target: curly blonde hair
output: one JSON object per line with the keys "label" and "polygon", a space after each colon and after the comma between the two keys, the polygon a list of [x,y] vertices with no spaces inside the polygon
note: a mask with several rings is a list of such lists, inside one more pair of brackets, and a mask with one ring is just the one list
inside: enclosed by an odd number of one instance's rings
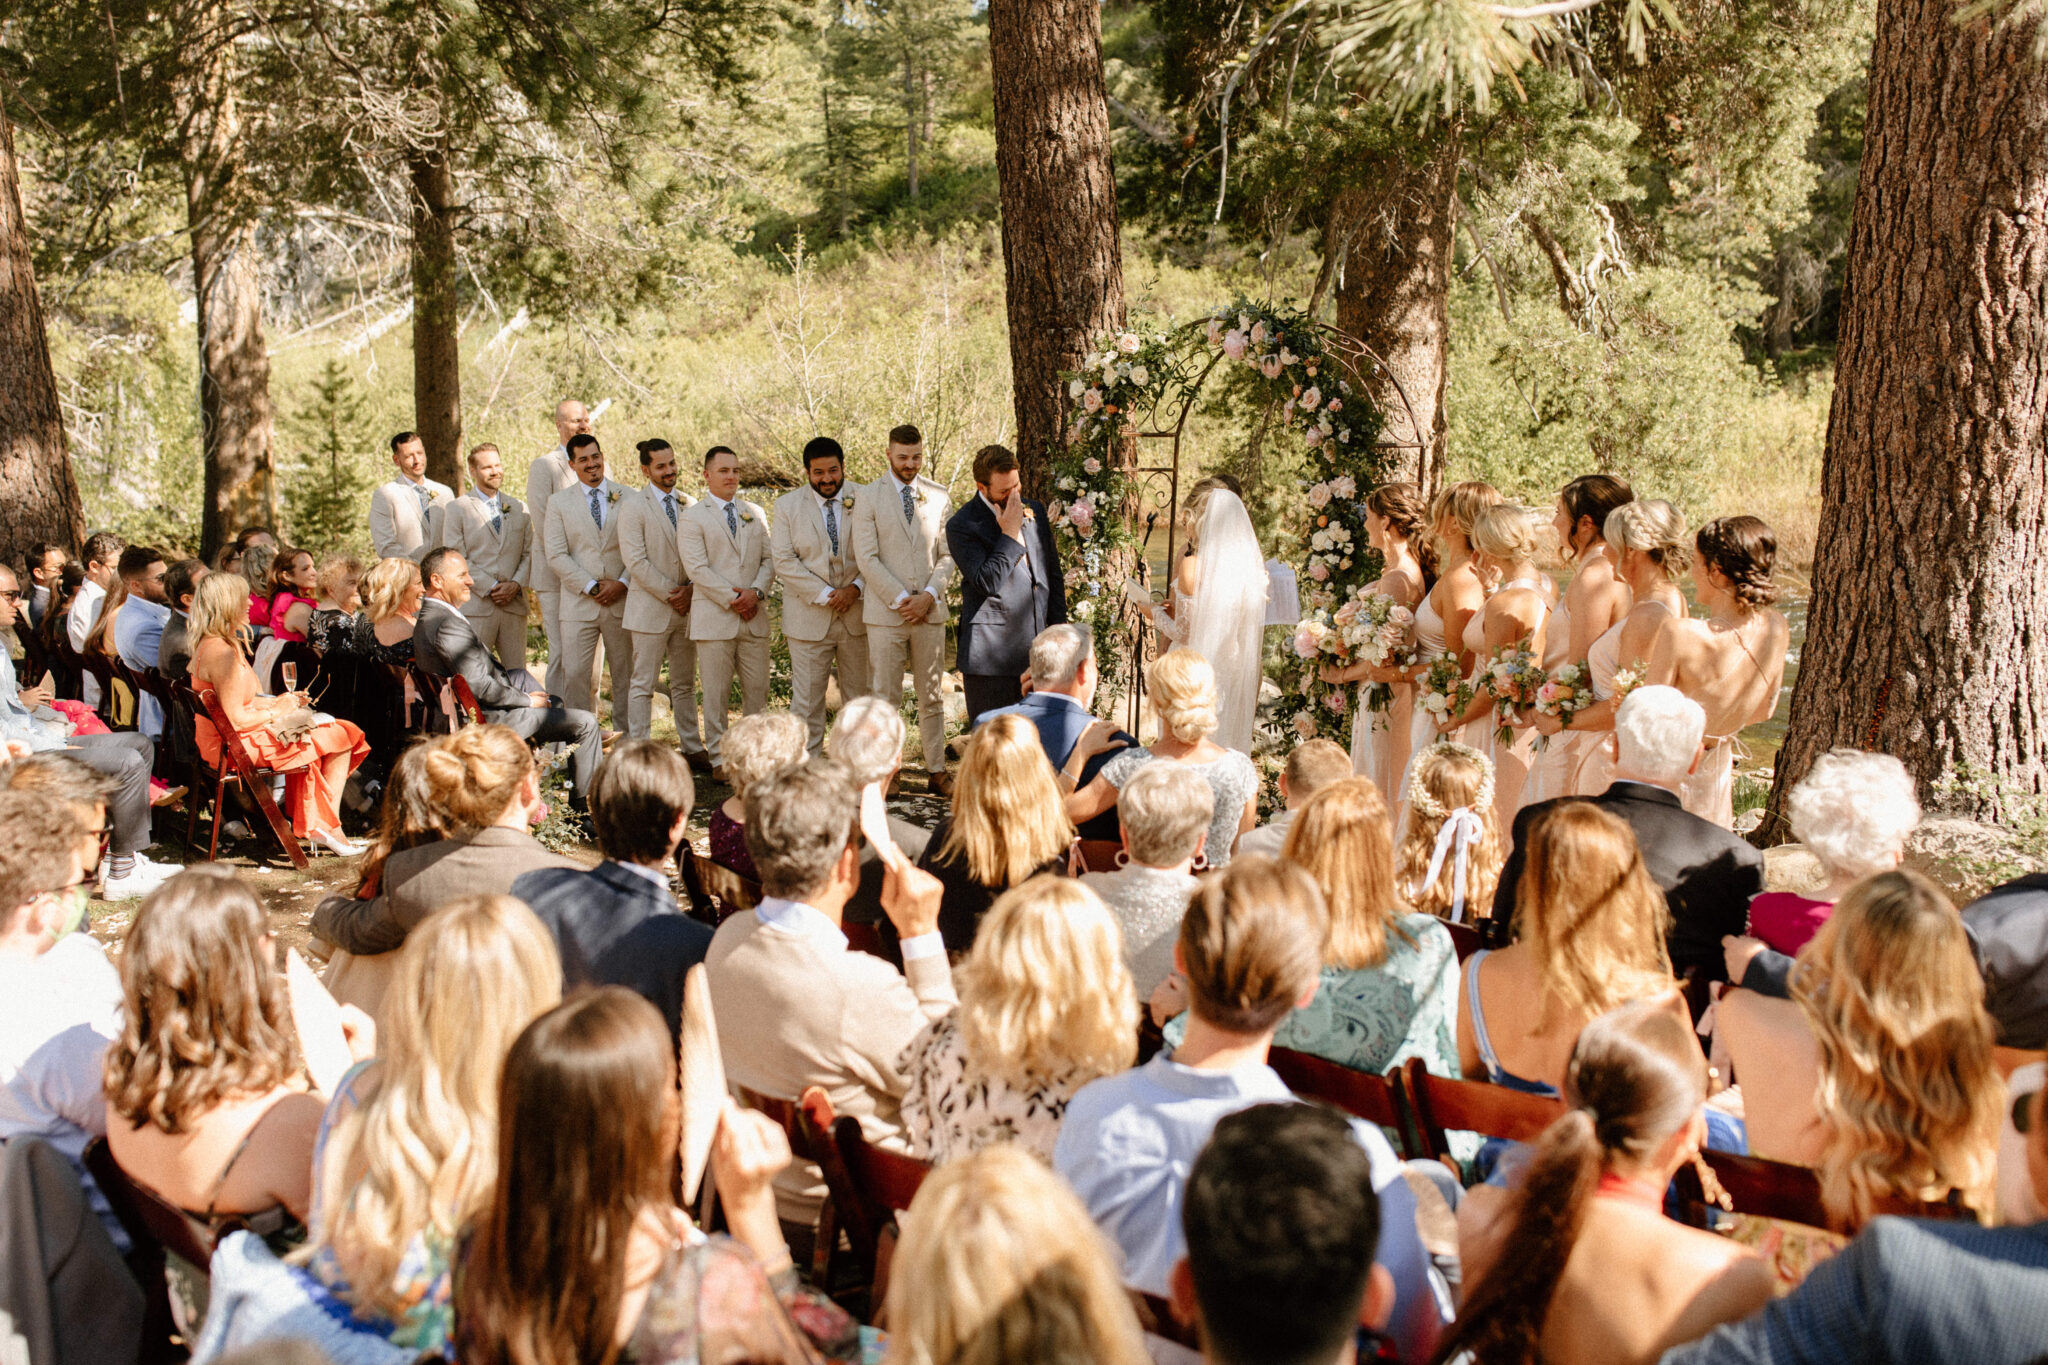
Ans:
{"label": "curly blonde hair", "polygon": [[960,1032],[971,1074],[1021,1090],[1053,1085],[1069,1088],[1128,1069],[1135,1061],[1138,1018],[1137,992],[1122,955],[1122,931],[1095,893],[1076,881],[1044,873],[999,897],[980,925],[972,949],[961,970]]}
{"label": "curly blonde hair", "polygon": [[1566,800],[1537,814],[1529,825],[1526,865],[1516,888],[1514,926],[1517,938],[1530,946],[1545,991],[1537,1032],[1550,1027],[1560,1012],[1586,1019],[1676,988],[1664,940],[1671,920],[1661,891],[1650,878],[1629,824],[1589,802]]}
{"label": "curly blonde hair", "polygon": [[1156,712],[1165,731],[1181,743],[1195,744],[1213,734],[1219,724],[1220,695],[1212,665],[1197,652],[1181,649],[1162,655],[1146,668],[1145,679]]}
{"label": "curly blonde hair", "polygon": [[1413,761],[1407,795],[1409,811],[1396,859],[1397,885],[1415,909],[1442,918],[1448,916],[1454,903],[1455,866],[1447,857],[1434,882],[1420,886],[1429,869],[1439,832],[1452,811],[1463,806],[1479,819],[1482,834],[1469,846],[1466,876],[1467,913],[1486,914],[1491,904],[1505,855],[1493,809],[1493,771],[1489,760],[1474,748],[1442,740],[1420,752]]}
{"label": "curly blonde hair", "polygon": [[1814,1034],[1821,1058],[1814,1105],[1830,1136],[1818,1168],[1829,1214],[1853,1229],[1868,1220],[1888,1198],[1936,1199],[1953,1190],[1979,1212],[1989,1212],[2004,1093],[1993,1065],[1994,1028],[1983,1006],[1983,983],[1960,918],[1940,888],[1918,873],[1895,869],[1856,883],[1799,955],[1791,992]]}

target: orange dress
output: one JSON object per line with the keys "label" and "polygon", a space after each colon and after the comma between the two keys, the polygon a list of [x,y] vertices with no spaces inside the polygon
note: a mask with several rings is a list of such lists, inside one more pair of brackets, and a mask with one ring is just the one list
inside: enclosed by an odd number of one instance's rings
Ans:
{"label": "orange dress", "polygon": [[[314,830],[340,831],[339,785],[330,790],[320,758],[345,751],[350,754],[348,769],[352,773],[369,755],[369,746],[361,730],[350,721],[334,720],[321,724],[297,744],[283,745],[267,728],[241,732],[241,741],[251,761],[287,774],[284,805],[296,836],[306,839]],[[195,738],[208,764],[218,767],[222,760],[220,735],[204,713],[196,717]]]}

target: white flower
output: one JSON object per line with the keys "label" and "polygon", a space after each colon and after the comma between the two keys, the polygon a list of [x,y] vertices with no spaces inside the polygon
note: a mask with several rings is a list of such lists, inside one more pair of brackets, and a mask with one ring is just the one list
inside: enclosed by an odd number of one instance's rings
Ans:
{"label": "white flower", "polygon": [[1149,384],[1149,371],[1143,364],[1132,366],[1129,372],[1130,378],[1136,384],[1142,387]]}
{"label": "white flower", "polygon": [[1351,429],[1347,427],[1340,429],[1338,434],[1338,438],[1341,443],[1349,444],[1351,437]]}
{"label": "white flower", "polygon": [[1240,312],[1238,316],[1238,325],[1240,331],[1249,332],[1253,326],[1251,316],[1245,312]]}
{"label": "white flower", "polygon": [[1305,443],[1311,447],[1317,446],[1323,437],[1319,429],[1311,427],[1305,434]]}
{"label": "white flower", "polygon": [[1331,485],[1324,483],[1317,483],[1310,488],[1308,498],[1312,506],[1319,509],[1325,507],[1331,501],[1332,491]]}
{"label": "white flower", "polygon": [[1331,481],[1330,486],[1332,493],[1339,498],[1349,499],[1356,494],[1356,484],[1351,475],[1344,474]]}
{"label": "white flower", "polygon": [[1134,354],[1140,349],[1141,343],[1139,338],[1133,333],[1124,333],[1117,339],[1117,348],[1125,354]]}
{"label": "white flower", "polygon": [[1086,381],[1081,378],[1077,377],[1069,383],[1069,396],[1073,399],[1079,399],[1087,386]]}
{"label": "white flower", "polygon": [[1312,385],[1301,397],[1301,404],[1303,408],[1311,412],[1316,410],[1321,405],[1321,393],[1318,387]]}
{"label": "white flower", "polygon": [[1103,401],[1100,389],[1095,387],[1090,387],[1082,394],[1082,403],[1085,410],[1092,413],[1100,409]]}
{"label": "white flower", "polygon": [[1063,490],[1068,491],[1072,491],[1076,486],[1074,479],[1070,476],[1063,475],[1058,480],[1058,487]]}
{"label": "white flower", "polygon": [[1283,345],[1280,352],[1281,363],[1285,366],[1292,366],[1297,363],[1298,359],[1288,348]]}
{"label": "white flower", "polygon": [[1101,460],[1094,457],[1088,457],[1083,464],[1084,472],[1092,476],[1100,473],[1102,468]]}
{"label": "white flower", "polygon": [[1205,334],[1208,345],[1213,349],[1220,346],[1223,329],[1223,324],[1220,318],[1213,317],[1208,320],[1205,330]]}

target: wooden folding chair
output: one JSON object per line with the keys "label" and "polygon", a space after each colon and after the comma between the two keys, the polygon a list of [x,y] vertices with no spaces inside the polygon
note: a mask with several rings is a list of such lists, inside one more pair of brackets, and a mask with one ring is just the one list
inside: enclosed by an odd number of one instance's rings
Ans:
{"label": "wooden folding chair", "polygon": [[1296,1095],[1324,1102],[1349,1114],[1401,1133],[1404,1153],[1414,1157],[1424,1152],[1407,1102],[1399,1071],[1385,1076],[1353,1069],[1311,1054],[1277,1047],[1270,1049],[1268,1063]]}
{"label": "wooden folding chair", "polygon": [[1110,872],[1118,870],[1122,864],[1123,847],[1120,841],[1081,839],[1077,841],[1085,870],[1091,872]]}
{"label": "wooden folding chair", "polygon": [[932,1167],[930,1163],[868,1144],[857,1118],[832,1116],[831,1106],[822,1091],[813,1086],[805,1095],[799,1119],[811,1130],[806,1134],[821,1168],[866,1297],[864,1318],[871,1321],[886,1300],[890,1264],[897,1235],[896,1216],[908,1208]]}
{"label": "wooden folding chair", "polygon": [[683,869],[684,888],[692,903],[693,913],[715,926],[739,911],[755,909],[764,897],[759,883],[691,849]]}
{"label": "wooden folding chair", "polygon": [[1482,948],[1484,944],[1481,929],[1470,923],[1442,922],[1452,941],[1458,962],[1462,964]]}
{"label": "wooden folding chair", "polygon": [[[767,1095],[734,1082],[731,1088],[740,1105],[764,1115],[783,1129],[789,1140],[793,1156],[800,1161],[820,1162],[813,1134],[831,1125],[832,1108],[823,1091],[811,1086],[804,1097],[815,1107],[822,1101],[822,1108],[807,1127],[799,1101]],[[838,1212],[829,1192],[820,1206],[816,1221],[812,1228],[812,1279],[821,1287],[829,1284],[833,1257],[839,1237]]]}
{"label": "wooden folding chair", "polygon": [[458,674],[448,678],[457,706],[458,722],[472,724],[484,724],[486,717],[467,679]]}
{"label": "wooden folding chair", "polygon": [[83,1155],[83,1162],[133,1246],[125,1261],[144,1293],[145,1307],[139,1365],[165,1365],[186,1360],[187,1350],[174,1339],[179,1330],[169,1297],[166,1252],[175,1253],[202,1275],[209,1274],[214,1234],[185,1213],[130,1177],[114,1158],[104,1137],[91,1141]]}
{"label": "wooden folding chair", "polygon": [[1433,1077],[1422,1058],[1413,1058],[1405,1067],[1405,1086],[1425,1156],[1438,1159],[1449,1155],[1446,1130],[1463,1130],[1520,1142],[1532,1141],[1568,1109],[1561,1098],[1531,1094],[1491,1083]]}
{"label": "wooden folding chair", "polygon": [[[215,770],[212,831],[208,855],[209,861],[216,859],[227,786],[239,784],[256,805],[295,868],[306,869],[310,863],[290,825],[272,797],[269,779],[281,775],[289,782],[307,780],[303,772],[284,773],[253,761],[240,735],[229,722],[212,688],[196,691],[196,701],[220,737],[221,762]],[[187,838],[188,844],[196,827],[198,806],[194,802]]]}
{"label": "wooden folding chair", "polygon": [[[1732,1212],[1770,1218],[1825,1229],[1836,1226],[1825,1209],[1818,1172],[1812,1168],[1756,1157],[1710,1150],[1700,1154],[1731,1201]],[[1683,1218],[1697,1227],[1710,1227],[1717,1206],[1706,1198],[1696,1167],[1681,1167],[1674,1179]],[[1957,1200],[1934,1202],[1901,1199],[1884,1201],[1880,1212],[1940,1220],[1974,1220],[1975,1215]]]}

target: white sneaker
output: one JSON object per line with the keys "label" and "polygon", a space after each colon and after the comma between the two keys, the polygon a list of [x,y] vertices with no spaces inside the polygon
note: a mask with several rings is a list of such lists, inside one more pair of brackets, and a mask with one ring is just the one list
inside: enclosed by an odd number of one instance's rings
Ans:
{"label": "white sneaker", "polygon": [[141,853],[134,855],[137,871],[147,870],[156,875],[161,879],[166,879],[184,870],[183,865],[158,862]]}
{"label": "white sneaker", "polygon": [[146,896],[163,884],[174,869],[164,869],[158,864],[146,869],[138,859],[137,865],[127,877],[109,877],[102,882],[101,900],[112,901],[140,898]]}

